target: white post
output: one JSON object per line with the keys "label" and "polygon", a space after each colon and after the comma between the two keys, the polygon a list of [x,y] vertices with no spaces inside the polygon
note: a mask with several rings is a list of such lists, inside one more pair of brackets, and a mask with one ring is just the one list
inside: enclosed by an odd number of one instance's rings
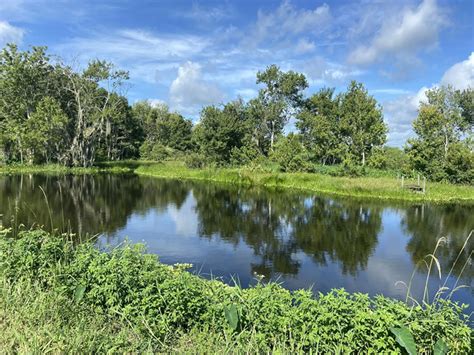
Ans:
{"label": "white post", "polygon": [[426,191],[426,178],[424,175],[423,180],[423,193],[427,192]]}

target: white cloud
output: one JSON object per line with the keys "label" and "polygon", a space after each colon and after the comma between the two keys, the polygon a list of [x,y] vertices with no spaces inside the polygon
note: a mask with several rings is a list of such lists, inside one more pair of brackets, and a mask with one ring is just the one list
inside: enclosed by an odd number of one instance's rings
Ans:
{"label": "white cloud", "polygon": [[155,108],[162,107],[166,107],[168,106],[166,102],[165,101],[160,99],[155,99],[151,98],[146,100],[151,106]]}
{"label": "white cloud", "polygon": [[257,21],[254,27],[247,36],[246,42],[256,47],[260,42],[280,40],[288,36],[304,33],[316,33],[325,29],[330,22],[331,18],[330,8],[326,3],[312,10],[306,9],[298,9],[293,6],[290,1],[286,0],[274,11],[266,13],[259,10],[257,16]]}
{"label": "white cloud", "polygon": [[416,55],[423,50],[431,49],[437,46],[438,40],[438,34],[440,30],[446,23],[445,19],[435,0],[425,0],[415,9],[406,8],[399,16],[387,20],[373,38],[370,45],[363,45],[359,46],[349,54],[349,60],[351,63],[364,65],[383,60],[387,56],[394,58],[406,63],[416,61]]}
{"label": "white cloud", "polygon": [[469,87],[474,88],[474,52],[471,53],[468,59],[464,61],[455,64],[446,71],[443,76],[441,80],[441,85],[451,85],[456,88],[461,90],[466,89]]}
{"label": "white cloud", "polygon": [[323,57],[317,56],[306,62],[301,66],[304,72],[312,84],[316,84],[329,85],[339,83],[343,83],[353,79],[358,76],[364,73],[359,70],[354,70],[343,65],[326,61]]}
{"label": "white cloud", "polygon": [[212,7],[204,7],[197,3],[193,3],[191,10],[185,13],[180,12],[180,16],[186,17],[201,22],[215,22],[230,18],[232,15],[233,10],[228,3],[222,4]]}
{"label": "white cloud", "polygon": [[182,112],[186,114],[196,115],[203,105],[216,104],[220,102],[224,99],[224,94],[218,86],[212,82],[203,79],[200,64],[189,61],[179,67],[176,79],[171,84],[169,93],[170,97],[170,105],[172,109]]}
{"label": "white cloud", "polygon": [[316,47],[315,43],[312,41],[308,41],[308,40],[303,38],[299,40],[295,48],[296,53],[301,54],[303,54],[314,51]]}
{"label": "white cloud", "polygon": [[2,47],[7,43],[11,42],[16,43],[21,43],[22,40],[24,35],[24,30],[20,28],[16,27],[5,21],[0,21],[0,46]]}

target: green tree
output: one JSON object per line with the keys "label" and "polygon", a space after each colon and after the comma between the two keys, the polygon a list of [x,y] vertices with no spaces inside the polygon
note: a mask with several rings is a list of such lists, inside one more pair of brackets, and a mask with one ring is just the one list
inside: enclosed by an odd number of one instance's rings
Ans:
{"label": "green tree", "polygon": [[341,96],[340,111],[340,127],[344,143],[347,147],[351,158],[364,166],[371,152],[374,147],[382,146],[386,141],[387,127],[383,120],[382,110],[373,97],[369,95],[363,84],[352,81],[349,86],[347,92]]}
{"label": "green tree", "polygon": [[209,106],[204,108],[201,114],[201,120],[196,126],[193,132],[194,139],[198,146],[200,151],[212,162],[222,165],[229,164],[231,160],[233,148],[242,148],[251,128],[247,119],[245,106],[241,100],[238,100],[227,104],[221,109],[215,106]]}
{"label": "green tree", "polygon": [[469,183],[473,181],[472,174],[474,167],[474,153],[471,139],[473,126],[469,124],[469,104],[461,102],[459,94],[451,87],[440,87],[426,91],[427,103],[421,103],[418,115],[413,124],[413,129],[417,136],[409,140],[406,148],[412,168],[423,173],[433,180],[447,180],[453,182],[460,182]]}
{"label": "green tree", "polygon": [[68,118],[61,108],[58,102],[54,98],[46,97],[37,104],[36,111],[32,113],[25,123],[26,132],[25,137],[25,145],[27,148],[30,163],[40,163],[44,162],[49,163],[55,158],[59,157],[62,151],[67,138],[67,126]]}
{"label": "green tree", "polygon": [[269,144],[270,150],[273,150],[275,139],[283,130],[290,117],[294,116],[302,102],[303,96],[303,90],[307,88],[308,84],[304,75],[293,71],[283,72],[277,65],[270,65],[265,71],[257,73],[257,77],[256,84],[265,84],[265,87],[259,90],[258,98],[251,101],[251,105],[254,109],[255,116],[262,122],[256,126],[261,130],[258,135],[269,140]]}
{"label": "green tree", "polygon": [[339,106],[339,98],[334,96],[334,89],[324,88],[318,92],[311,96],[305,103],[304,108],[297,117],[296,127],[298,128],[302,136],[302,142],[315,161],[319,162],[325,165],[328,163],[333,164],[340,162],[343,154],[343,149],[340,125]]}
{"label": "green tree", "polygon": [[14,160],[17,156],[23,164],[27,148],[25,141],[28,133],[25,123],[33,113],[37,105],[44,97],[49,96],[53,97],[58,94],[52,79],[53,66],[49,62],[45,47],[34,47],[29,51],[19,52],[16,45],[8,44],[0,54],[0,146],[3,146],[7,160]]}

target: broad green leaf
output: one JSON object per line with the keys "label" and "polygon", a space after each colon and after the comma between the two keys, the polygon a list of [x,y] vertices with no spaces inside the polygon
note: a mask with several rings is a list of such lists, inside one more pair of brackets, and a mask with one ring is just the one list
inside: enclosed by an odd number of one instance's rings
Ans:
{"label": "broad green leaf", "polygon": [[440,338],[435,344],[434,349],[434,355],[446,355],[449,350],[449,348],[447,344]]}
{"label": "broad green leaf", "polygon": [[238,326],[239,320],[238,312],[237,307],[233,304],[225,307],[224,311],[226,319],[230,327],[234,330],[236,330]]}
{"label": "broad green leaf", "polygon": [[400,327],[398,328],[390,328],[390,330],[396,337],[397,342],[401,346],[406,350],[408,354],[412,355],[416,355],[417,354],[416,345],[412,335],[410,331],[407,327]]}
{"label": "broad green leaf", "polygon": [[86,286],[84,285],[77,285],[74,294],[74,301],[77,303],[81,301],[84,295],[86,288]]}

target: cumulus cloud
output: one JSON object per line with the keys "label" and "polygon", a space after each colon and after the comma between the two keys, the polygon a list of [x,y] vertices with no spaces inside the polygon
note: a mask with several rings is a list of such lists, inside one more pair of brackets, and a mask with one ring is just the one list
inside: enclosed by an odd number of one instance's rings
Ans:
{"label": "cumulus cloud", "polygon": [[0,21],[0,46],[3,46],[2,47],[7,43],[11,42],[15,43],[19,43],[22,41],[24,34],[24,30],[20,28],[16,27],[5,21]]}
{"label": "cumulus cloud", "polygon": [[364,65],[383,60],[387,56],[394,57],[403,62],[414,62],[418,53],[423,50],[431,49],[437,46],[439,30],[447,23],[444,16],[435,0],[425,0],[415,9],[406,8],[400,15],[385,21],[369,45],[362,45],[355,48],[349,55],[349,63]]}
{"label": "cumulus cloud", "polygon": [[[394,100],[388,101],[383,104],[384,113],[389,125],[389,144],[399,146],[403,145],[407,138],[412,137],[412,121],[416,118],[420,102],[427,102],[426,92],[429,88],[424,86],[415,93],[403,95]],[[444,74],[440,82],[431,86],[431,88],[441,85],[450,85],[457,89],[463,90],[469,87],[474,87],[474,52],[470,54],[469,58],[453,65]]]}
{"label": "cumulus cloud", "polygon": [[445,72],[441,80],[441,85],[450,85],[456,88],[461,90],[466,89],[469,87],[474,88],[474,52],[471,53],[468,59],[459,63],[456,63]]}
{"label": "cumulus cloud", "polygon": [[194,115],[198,113],[199,109],[204,105],[215,104],[220,102],[224,99],[224,95],[222,91],[217,85],[210,81],[204,79],[201,70],[201,66],[197,63],[189,61],[179,67],[177,77],[171,84],[169,92],[170,98],[170,105],[172,109],[177,110],[186,114]]}

